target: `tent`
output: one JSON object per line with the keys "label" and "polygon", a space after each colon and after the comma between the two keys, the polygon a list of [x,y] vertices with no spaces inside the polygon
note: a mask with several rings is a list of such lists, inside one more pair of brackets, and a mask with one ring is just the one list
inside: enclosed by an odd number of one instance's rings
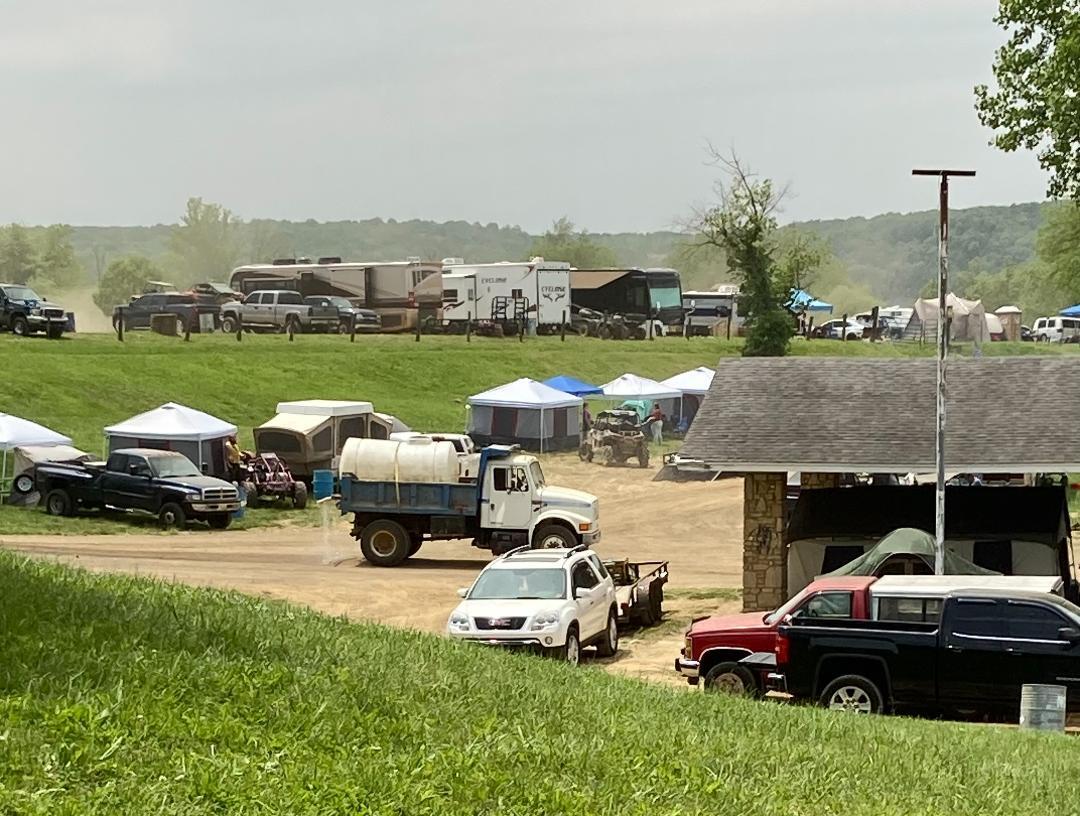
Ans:
{"label": "tent", "polygon": [[8,464],[9,452],[20,446],[31,445],[43,446],[60,445],[71,445],[71,439],[48,428],[28,420],[9,414],[0,413],[0,451],[2,455],[0,465],[0,497],[5,493],[8,479]]}
{"label": "tent", "polygon": [[237,427],[209,414],[171,402],[104,429],[109,452],[125,448],[150,448],[170,450],[184,454],[203,472],[217,476],[227,475],[223,441],[237,433]]}
{"label": "tent", "polygon": [[704,366],[683,372],[661,381],[662,385],[668,386],[679,390],[683,395],[680,407],[680,419],[684,421],[688,428],[700,407],[702,399],[708,392],[715,374],[714,369]]}
{"label": "tent", "polygon": [[[969,341],[979,344],[990,340],[990,327],[987,322],[985,308],[980,300],[966,300],[948,292],[946,299],[946,308],[952,311],[950,340]],[[938,300],[933,298],[916,300],[913,313],[904,332],[905,339],[923,339],[927,341],[936,341],[938,316]]]}
{"label": "tent", "polygon": [[[646,415],[652,403],[660,403],[661,409],[668,416],[682,414],[682,391],[656,381],[629,373],[626,373],[602,386],[604,397],[622,403],[646,403]],[[635,410],[637,406],[626,406]]]}
{"label": "tent", "polygon": [[593,395],[599,395],[603,393],[600,387],[576,379],[565,375],[559,375],[544,381],[543,384],[562,392],[576,396],[583,397]]}
{"label": "tent", "polygon": [[543,383],[527,378],[523,378],[508,384],[468,397],[469,413],[468,434],[478,445],[499,444],[517,444],[528,450],[570,450],[579,448],[581,433],[580,409],[584,402],[580,397],[557,390]]}
{"label": "tent", "polygon": [[[935,560],[935,538],[927,532],[913,528],[898,528],[887,535],[862,555],[822,577],[865,576],[886,574],[881,570],[887,569],[889,560],[895,561],[906,556],[915,556],[922,560],[929,572],[933,572]],[[1001,573],[979,566],[950,549],[945,549],[945,575],[1000,575]]]}
{"label": "tent", "polygon": [[833,305],[815,298],[809,293],[804,290],[796,289],[792,289],[790,293],[790,297],[787,307],[790,311],[797,313],[804,312],[823,312],[832,313],[833,309]]}
{"label": "tent", "polygon": [[1075,305],[1061,310],[1059,314],[1064,317],[1080,317],[1080,304]]}

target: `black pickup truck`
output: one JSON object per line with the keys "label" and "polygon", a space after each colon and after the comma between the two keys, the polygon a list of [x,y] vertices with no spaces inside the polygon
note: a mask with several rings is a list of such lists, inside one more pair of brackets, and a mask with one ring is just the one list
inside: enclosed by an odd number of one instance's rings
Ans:
{"label": "black pickup truck", "polygon": [[179,453],[153,449],[123,449],[112,452],[106,462],[78,464],[43,464],[36,466],[35,477],[38,490],[43,497],[46,511],[52,515],[63,516],[73,515],[80,509],[102,509],[106,507],[139,511],[156,515],[164,527],[183,527],[188,520],[206,521],[215,530],[229,527],[232,513],[240,507],[238,489],[228,482],[201,474],[188,458]]}
{"label": "black pickup truck", "polygon": [[0,331],[8,330],[17,335],[25,336],[38,332],[44,332],[51,338],[59,338],[67,328],[68,319],[64,308],[41,297],[32,289],[26,286],[0,283]]}
{"label": "black pickup truck", "polygon": [[977,713],[1016,717],[1022,684],[1053,684],[1066,686],[1069,705],[1080,707],[1080,607],[1055,595],[1033,592],[981,590],[955,593],[945,597],[940,620],[929,624],[846,619],[794,618],[780,627],[776,649],[776,673],[770,676],[772,686],[799,699],[811,700],[829,708],[866,713],[892,711],[956,717]]}

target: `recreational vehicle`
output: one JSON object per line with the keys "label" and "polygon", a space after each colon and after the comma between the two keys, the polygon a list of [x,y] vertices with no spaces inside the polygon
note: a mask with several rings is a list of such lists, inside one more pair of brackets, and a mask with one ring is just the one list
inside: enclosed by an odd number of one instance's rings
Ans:
{"label": "recreational vehicle", "polygon": [[506,262],[470,265],[452,263],[444,266],[442,278],[442,308],[444,321],[452,326],[469,321],[490,322],[508,325],[533,321],[539,331],[557,329],[570,315],[570,288],[571,266],[564,262],[550,262],[538,257],[528,262]]}
{"label": "recreational vehicle", "polygon": [[574,269],[571,276],[571,297],[574,304],[607,314],[640,315],[643,320],[649,315],[665,329],[683,330],[684,314],[679,273],[674,269],[607,268],[603,269]]}
{"label": "recreational vehicle", "polygon": [[323,257],[313,263],[305,259],[279,259],[270,264],[252,264],[233,269],[230,286],[235,290],[246,294],[257,289],[294,289],[304,296],[324,295],[346,297],[356,306],[373,310],[379,314],[383,331],[406,331],[415,328],[417,321],[430,316],[437,316],[441,306],[440,264],[413,259],[397,262],[342,262],[339,257]]}

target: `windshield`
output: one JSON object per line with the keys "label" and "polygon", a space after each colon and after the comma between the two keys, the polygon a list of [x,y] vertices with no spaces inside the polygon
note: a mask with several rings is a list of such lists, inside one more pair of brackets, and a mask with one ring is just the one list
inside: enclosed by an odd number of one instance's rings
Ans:
{"label": "windshield", "polygon": [[5,294],[10,298],[16,300],[25,300],[40,301],[42,299],[35,291],[28,287],[20,286],[12,286],[4,289]]}
{"label": "windshield", "polygon": [[540,464],[537,462],[533,462],[530,466],[530,475],[534,488],[542,487],[546,484]]}
{"label": "windshield", "polygon": [[504,599],[565,599],[566,587],[565,571],[561,568],[542,567],[492,568],[482,573],[467,596],[471,600]]}
{"label": "windshield", "polygon": [[165,478],[199,476],[201,475],[194,464],[184,456],[180,455],[150,457],[150,464],[156,476]]}
{"label": "windshield", "polygon": [[768,625],[772,625],[800,605],[807,593],[805,589],[797,594],[783,605],[776,610],[765,614],[763,618],[763,622]]}
{"label": "windshield", "polygon": [[327,299],[331,305],[339,309],[348,309],[352,308],[352,305],[346,298],[338,296],[329,296]]}
{"label": "windshield", "polygon": [[680,287],[676,284],[651,284],[650,287],[651,298],[653,306],[657,308],[682,308],[682,297]]}

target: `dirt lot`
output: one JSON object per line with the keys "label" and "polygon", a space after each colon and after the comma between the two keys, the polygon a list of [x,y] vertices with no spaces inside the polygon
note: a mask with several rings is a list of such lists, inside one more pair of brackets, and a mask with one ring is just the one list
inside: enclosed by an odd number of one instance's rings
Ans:
{"label": "dirt lot", "polygon": [[[324,529],[298,528],[221,533],[190,532],[170,535],[60,536],[1,536],[0,546],[104,571],[122,571],[289,600],[327,613],[440,632],[457,598],[454,590],[469,583],[489,558],[465,542],[430,543],[405,565],[392,569],[377,569],[358,559],[358,550],[343,520],[331,509]],[[589,490],[600,497],[603,542],[597,548],[603,556],[669,560],[671,580],[666,622],[652,631],[625,635],[619,657],[607,666],[613,671],[677,683],[671,665],[679,647],[684,626],[691,617],[715,610],[734,611],[739,605],[729,594],[700,591],[741,585],[741,480],[701,483],[651,482],[655,469],[609,468],[581,463],[573,456],[546,457],[544,466],[549,483]]]}

